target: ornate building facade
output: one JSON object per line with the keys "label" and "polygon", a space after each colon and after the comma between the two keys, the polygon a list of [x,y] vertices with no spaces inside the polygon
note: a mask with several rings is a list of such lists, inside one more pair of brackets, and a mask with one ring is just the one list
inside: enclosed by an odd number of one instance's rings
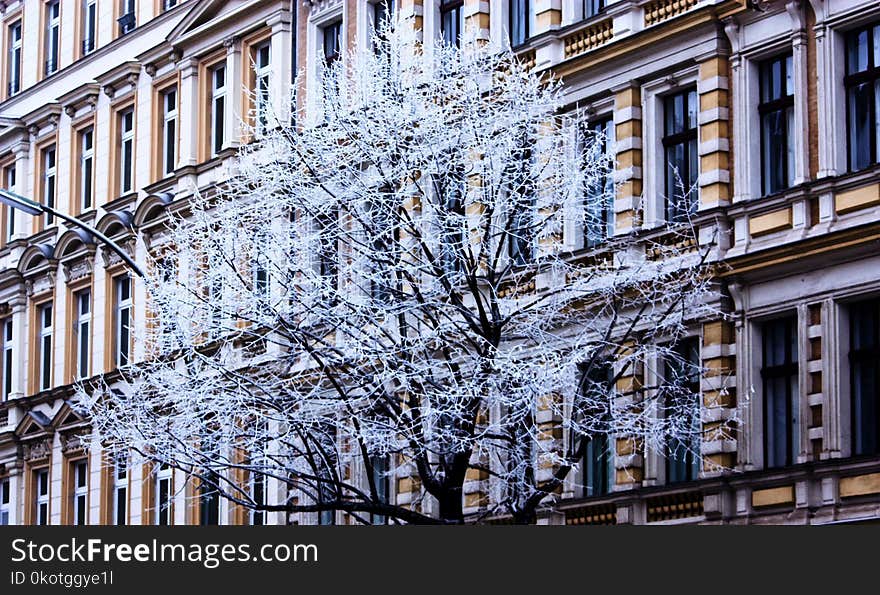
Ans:
{"label": "ornate building facade", "polygon": [[[636,233],[661,242],[678,218],[692,215],[703,241],[716,241],[718,306],[730,316],[693,327],[689,353],[705,372],[695,381],[703,395],[703,464],[640,449],[621,439],[614,449],[593,452],[540,522],[565,524],[662,523],[823,523],[880,519],[880,118],[880,7],[866,0],[742,1],[734,0],[398,0],[389,7],[425,37],[455,40],[467,29],[486,42],[509,43],[530,67],[563,78],[567,105],[612,137],[620,184],[608,222],[608,234]],[[300,109],[308,110],[322,59],[345,59],[351,49],[368,47],[370,32],[388,6],[361,0],[270,1],[166,0],[18,0],[0,2],[4,49],[0,74],[0,171],[4,187],[79,218],[120,243],[139,263],[162,246],[164,218],[183,209],[194,190],[207,191],[231,173],[237,146],[249,141],[239,122],[258,122],[266,109],[292,118],[289,89],[296,72],[303,73]],[[247,513],[199,491],[182,472],[118,459],[80,444],[89,424],[69,406],[75,381],[101,374],[112,379],[118,367],[145,358],[146,298],[143,284],[93,238],[48,215],[35,217],[3,207],[0,219],[0,326],[2,349],[0,421],[0,524],[274,524],[318,522],[317,514]],[[572,223],[565,228],[565,244],[583,259],[601,249]],[[403,505],[419,487],[402,475],[389,482],[386,493]],[[472,513],[481,507],[479,482],[471,482],[464,498]],[[741,421],[734,437],[714,431],[733,416]],[[283,497],[281,485],[261,485],[269,502]],[[674,184],[675,172],[698,192],[681,193]]]}

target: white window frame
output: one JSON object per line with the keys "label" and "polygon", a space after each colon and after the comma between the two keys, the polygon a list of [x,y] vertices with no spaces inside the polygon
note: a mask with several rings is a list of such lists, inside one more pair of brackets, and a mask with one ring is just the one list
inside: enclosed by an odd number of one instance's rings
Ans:
{"label": "white window frame", "polygon": [[[59,70],[60,52],[60,0],[53,0],[45,4],[46,32],[45,48],[46,52],[44,70],[46,76],[53,74]],[[50,61],[52,67],[50,70]]]}
{"label": "white window frame", "polygon": [[[72,504],[73,508],[73,513],[72,520],[74,526],[88,524],[88,464],[87,459],[81,459],[72,462],[71,467],[73,482]],[[86,519],[80,519],[78,502],[81,498],[84,502],[84,508]],[[79,485],[79,470],[81,466],[85,468],[85,484]]]}
{"label": "white window frame", "polygon": [[[134,116],[134,107],[130,107],[118,113],[120,133],[119,168],[119,190],[121,196],[130,193],[134,190],[134,131],[135,127]],[[130,116],[130,127],[126,129],[126,121]],[[128,187],[126,184],[126,172],[128,175]]]}
{"label": "white window frame", "polygon": [[[9,61],[7,96],[10,97],[16,95],[21,91],[22,57],[22,19],[18,20],[10,24],[7,30],[9,45],[8,49]],[[17,31],[17,37],[12,33]]]}
{"label": "white window frame", "polygon": [[[79,132],[81,156],[80,159],[80,211],[86,211],[94,207],[94,142],[95,138],[94,133],[94,128],[90,126]],[[91,146],[87,147],[86,141],[88,138]]]}
{"label": "white window frame", "polygon": [[[43,168],[44,168],[43,199],[45,205],[51,208],[55,207],[57,191],[57,149],[55,144],[46,147],[42,150]],[[53,213],[45,213],[45,225],[53,225],[55,217]]]}
{"label": "white window frame", "polygon": [[[132,323],[133,308],[132,297],[133,284],[130,275],[124,274],[113,278],[114,320],[114,362],[117,367],[131,363]],[[127,337],[123,342],[123,332],[122,315],[125,311],[128,316]],[[128,297],[124,299],[121,297],[122,289],[126,284],[128,288]]]}
{"label": "white window frame", "polygon": [[[174,493],[173,480],[173,469],[168,465],[159,465],[155,472],[154,485],[154,509],[153,519],[154,525],[160,525],[162,514],[165,513],[167,521],[164,525],[173,525],[173,521],[172,514],[173,510],[171,505],[173,500]],[[163,511],[162,498],[163,492],[162,488],[163,482],[166,482],[167,488],[165,492],[166,499],[165,506]]]}
{"label": "white window frame", "polygon": [[[49,467],[44,467],[33,471],[34,475],[33,477],[35,496],[35,506],[34,525],[50,525],[50,486]],[[41,478],[45,476],[45,493],[41,492]],[[40,510],[45,506],[45,518]]]}
{"label": "white window frame", "polygon": [[[74,377],[78,380],[86,378],[90,375],[91,357],[91,305],[92,297],[90,288],[85,288],[75,293],[74,305],[75,309],[74,334],[74,363]],[[84,352],[87,360],[83,362],[81,356]],[[84,313],[83,309],[84,304],[87,308]],[[83,351],[83,342],[85,342],[85,351]],[[85,366],[85,373],[82,372]]]}
{"label": "white window frame", "polygon": [[13,345],[14,347],[14,322],[11,315],[2,321],[0,341],[2,341],[2,375],[0,389],[2,392],[2,401],[6,401],[10,396],[14,389],[14,379],[15,363]]}
{"label": "white window frame", "polygon": [[83,0],[82,10],[83,9],[82,21],[83,25],[81,55],[84,56],[94,52],[97,47],[97,0]]}
{"label": "white window frame", "polygon": [[[307,35],[307,47],[309,59],[307,61],[307,113],[312,114],[317,118],[321,118],[323,113],[322,102],[322,87],[323,29],[334,22],[342,19],[344,32],[346,23],[343,17],[342,3],[335,3],[327,7],[317,10],[313,9],[308,18]],[[348,50],[346,37],[343,33],[340,46],[343,57]]]}
{"label": "white window frame", "polygon": [[161,93],[163,118],[162,129],[161,149],[162,155],[162,175],[165,176],[172,174],[176,166],[177,150],[178,110],[178,90],[176,85],[164,89]]}
{"label": "white window frame", "polygon": [[[113,455],[113,463],[111,467],[111,472],[113,473],[112,488],[112,523],[118,526],[127,524],[128,502],[128,459],[126,453],[118,452]],[[125,506],[124,517],[120,523],[119,496],[120,492],[124,492]]]}
{"label": "white window frame", "polygon": [[[6,206],[6,228],[5,226],[6,241],[8,242],[12,241],[15,233],[15,224],[16,210]],[[17,165],[13,163],[5,168],[4,177],[5,175],[5,189],[16,191]]]}
{"label": "white window frame", "polygon": [[[211,115],[210,124],[210,147],[212,156],[218,154],[223,148],[226,142],[226,133],[225,128],[226,124],[227,92],[227,87],[228,71],[226,62],[223,61],[210,68],[211,102],[210,111]],[[219,72],[222,72],[223,78],[223,82],[221,86],[217,87],[217,80]],[[219,129],[220,136],[218,140],[218,117],[220,126]]]}
{"label": "white window frame", "polygon": [[0,478],[0,526],[6,526],[10,524],[11,510],[11,481],[9,477]]}
{"label": "white window frame", "polygon": [[[253,91],[254,103],[254,127],[255,133],[258,137],[264,135],[269,127],[269,117],[272,98],[271,91],[272,57],[271,42],[267,40],[254,46],[253,50],[254,87]],[[264,50],[266,51],[266,63],[261,65],[260,61]]]}
{"label": "white window frame", "polygon": [[[37,365],[39,372],[39,390],[46,390],[52,387],[53,347],[54,305],[52,301],[41,304],[38,308],[38,318],[39,338],[38,359]],[[47,309],[48,310],[49,324],[46,324]],[[48,357],[48,367],[45,365]],[[48,354],[46,351],[48,346]]]}

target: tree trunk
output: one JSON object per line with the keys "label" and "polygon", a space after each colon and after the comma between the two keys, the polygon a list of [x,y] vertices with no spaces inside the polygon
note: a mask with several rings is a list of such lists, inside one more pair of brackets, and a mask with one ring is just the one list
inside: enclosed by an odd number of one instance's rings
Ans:
{"label": "tree trunk", "polygon": [[459,486],[447,488],[442,495],[438,499],[439,508],[438,515],[443,521],[460,524],[464,522],[463,507],[463,488]]}

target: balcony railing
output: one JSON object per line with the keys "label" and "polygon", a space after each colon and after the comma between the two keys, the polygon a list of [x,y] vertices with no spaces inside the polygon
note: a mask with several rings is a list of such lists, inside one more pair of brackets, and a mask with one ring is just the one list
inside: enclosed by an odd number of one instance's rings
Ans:
{"label": "balcony railing", "polygon": [[564,56],[567,59],[586,52],[602,45],[611,40],[613,36],[613,22],[610,18],[589,25],[581,29],[576,30],[563,38]]}

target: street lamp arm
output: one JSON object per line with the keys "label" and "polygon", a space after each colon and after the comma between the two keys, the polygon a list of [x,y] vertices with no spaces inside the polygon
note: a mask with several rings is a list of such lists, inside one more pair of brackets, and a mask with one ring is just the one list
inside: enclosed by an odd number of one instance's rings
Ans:
{"label": "street lamp arm", "polygon": [[42,213],[49,213],[70,224],[79,227],[95,237],[116,253],[128,266],[136,274],[142,278],[146,278],[144,273],[131,257],[117,244],[101,232],[89,225],[75,218],[60,212],[53,208],[34,201],[4,189],[0,189],[0,202],[9,206],[36,216]]}

